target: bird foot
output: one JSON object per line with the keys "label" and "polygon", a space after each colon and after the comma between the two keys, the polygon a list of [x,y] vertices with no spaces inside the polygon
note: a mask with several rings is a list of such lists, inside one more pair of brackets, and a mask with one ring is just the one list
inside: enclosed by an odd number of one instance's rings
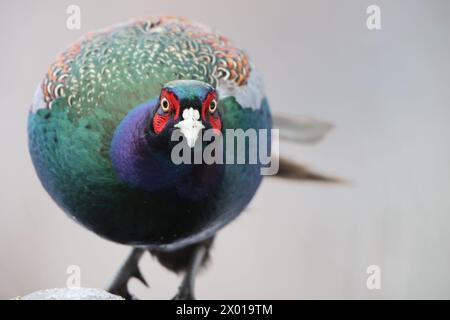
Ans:
{"label": "bird foot", "polygon": [[194,295],[192,291],[191,290],[181,289],[180,289],[176,295],[171,299],[174,300],[196,300]]}
{"label": "bird foot", "polygon": [[127,282],[122,286],[113,288],[109,288],[108,292],[109,291],[112,294],[120,296],[126,300],[139,300],[138,298],[130,293],[127,286]]}
{"label": "bird foot", "polygon": [[149,287],[148,284],[136,265],[136,268],[132,268],[129,272],[125,272],[119,280],[112,284],[108,290],[110,293],[118,295],[122,297],[127,300],[138,300],[138,298],[130,293],[128,289],[128,283],[131,278],[136,278],[141,282],[147,287]]}
{"label": "bird foot", "polygon": [[109,292],[120,296],[128,300],[139,300],[129,292],[128,287],[128,283],[131,278],[136,278],[146,286],[148,287],[148,284],[143,276],[139,270],[138,263],[144,251],[140,249],[135,248],[131,253],[121,268],[110,286],[107,290]]}

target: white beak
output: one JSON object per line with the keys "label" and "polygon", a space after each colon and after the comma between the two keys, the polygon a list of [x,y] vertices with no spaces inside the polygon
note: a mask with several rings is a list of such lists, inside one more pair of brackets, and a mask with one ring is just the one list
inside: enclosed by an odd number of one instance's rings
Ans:
{"label": "white beak", "polygon": [[198,137],[199,133],[201,129],[205,128],[200,120],[200,116],[199,111],[191,107],[191,108],[183,110],[182,118],[184,119],[173,127],[179,128],[181,132],[185,137],[187,141],[188,147],[193,148]]}

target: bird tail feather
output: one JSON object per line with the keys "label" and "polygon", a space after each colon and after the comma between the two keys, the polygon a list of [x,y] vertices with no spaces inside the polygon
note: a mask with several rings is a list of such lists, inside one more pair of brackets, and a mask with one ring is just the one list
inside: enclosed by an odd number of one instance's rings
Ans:
{"label": "bird tail feather", "polygon": [[318,173],[308,168],[308,167],[290,160],[280,156],[279,161],[279,170],[277,174],[272,177],[282,178],[292,180],[302,180],[319,182],[332,183],[347,184],[348,182],[340,178]]}

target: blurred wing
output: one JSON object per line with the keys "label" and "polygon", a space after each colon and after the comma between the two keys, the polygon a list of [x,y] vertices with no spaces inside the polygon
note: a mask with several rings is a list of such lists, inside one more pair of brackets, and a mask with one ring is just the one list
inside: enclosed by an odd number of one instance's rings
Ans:
{"label": "blurred wing", "polygon": [[329,123],[311,118],[295,116],[294,117],[281,114],[275,114],[272,116],[273,120],[273,128],[277,128],[280,129],[280,138],[286,140],[298,143],[309,144],[316,143],[323,139],[324,137],[333,126]]}

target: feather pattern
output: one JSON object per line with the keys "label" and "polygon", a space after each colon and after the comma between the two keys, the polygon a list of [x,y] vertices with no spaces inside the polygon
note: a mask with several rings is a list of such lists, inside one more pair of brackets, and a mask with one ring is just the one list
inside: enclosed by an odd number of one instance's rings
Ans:
{"label": "feather pattern", "polygon": [[[174,187],[163,182],[159,188],[145,189],[124,182],[113,168],[110,153],[113,136],[123,120],[140,106],[151,106],[151,102],[158,98],[163,85],[177,79],[200,80],[214,86],[219,93],[218,107],[222,114],[223,129],[267,129],[272,126],[269,106],[260,85],[255,86],[254,68],[243,51],[234,47],[227,38],[202,25],[179,18],[162,17],[148,20],[138,20],[89,34],[62,53],[50,67],[36,93],[28,118],[28,132],[30,153],[38,175],[44,187],[56,202],[70,217],[101,236],[120,243],[165,249],[175,249],[210,238],[214,233],[239,215],[254,195],[261,181],[259,165],[226,165],[222,176],[214,180],[215,188],[200,188],[201,180],[195,181],[187,176],[176,193]],[[161,166],[160,175],[150,177],[156,181],[166,181],[169,166]],[[191,173],[202,179],[211,179],[200,166]],[[182,197],[193,189],[201,191],[201,199]],[[220,85],[226,81],[229,95],[220,96]],[[117,150],[119,154],[127,151],[127,146]],[[134,140],[130,140],[129,150],[134,148]],[[212,184],[212,180],[203,186]]]}
{"label": "feather pattern", "polygon": [[233,90],[238,87],[245,86],[251,73],[250,63],[246,54],[233,46],[227,38],[215,33],[206,26],[183,19],[168,17],[146,20],[136,20],[129,23],[98,32],[90,33],[61,54],[55,63],[51,65],[41,86],[47,108],[51,108],[56,102],[72,109],[71,113],[80,114],[89,112],[91,108],[108,107],[108,98],[112,93],[125,87],[131,87],[147,92],[152,89],[158,91],[161,85],[175,79],[184,79],[201,80],[216,86],[220,83]]}

